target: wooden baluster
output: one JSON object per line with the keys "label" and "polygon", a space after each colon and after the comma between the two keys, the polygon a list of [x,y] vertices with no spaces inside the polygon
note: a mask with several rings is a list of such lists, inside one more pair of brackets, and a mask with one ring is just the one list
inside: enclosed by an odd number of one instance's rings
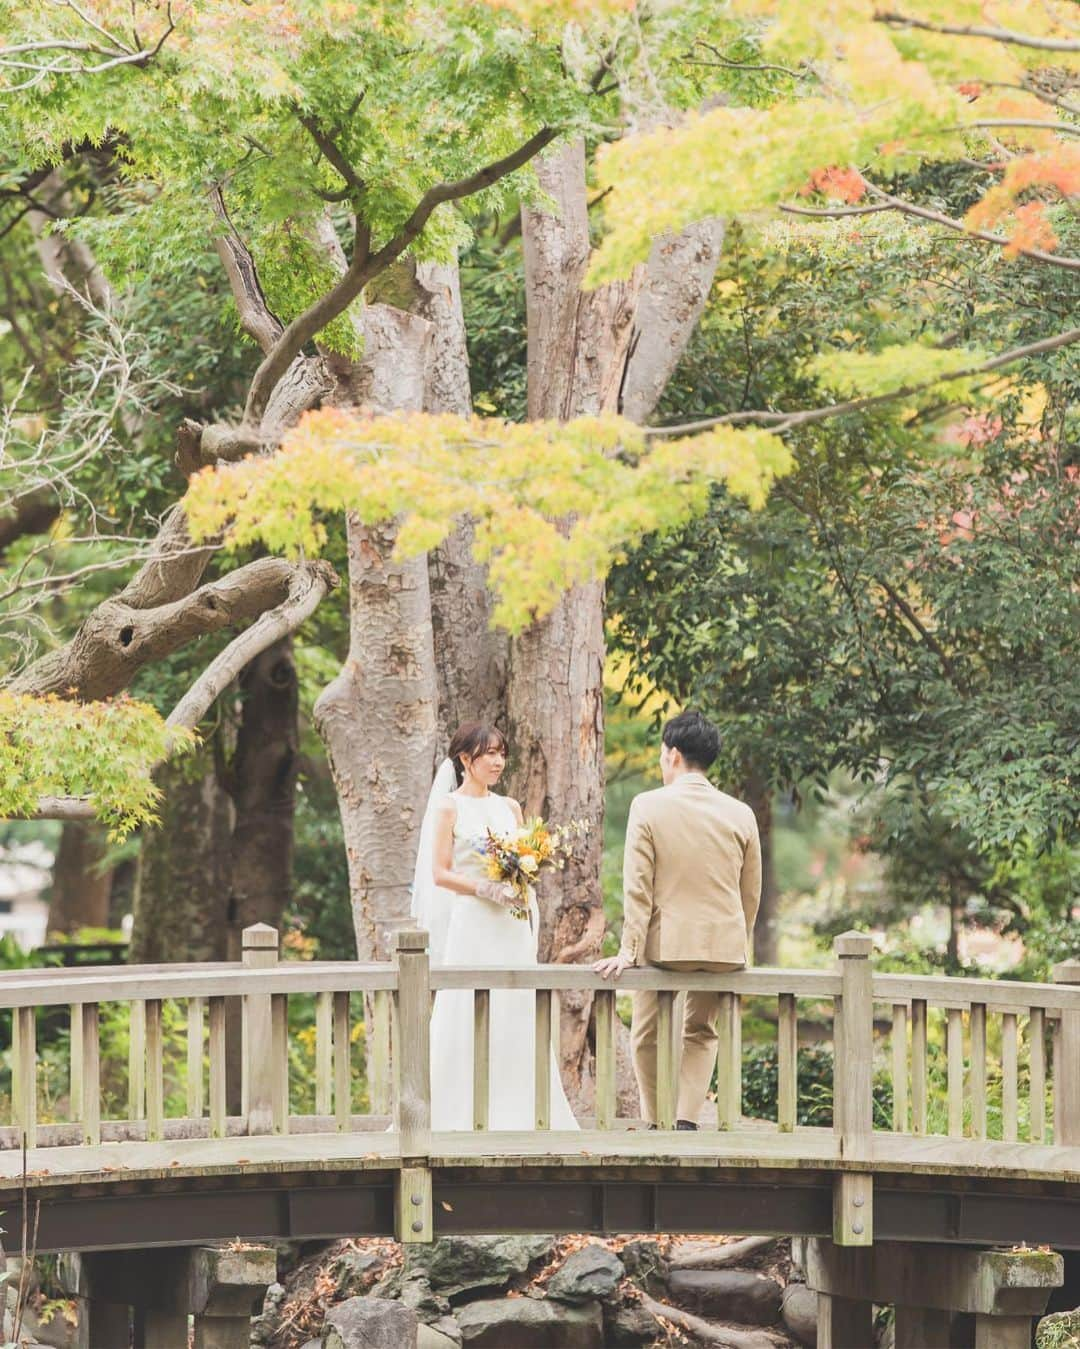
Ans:
{"label": "wooden baluster", "polygon": [[128,1115],[131,1120],[145,1119],[145,1085],[146,1039],[145,1004],[142,1000],[134,1000],[129,1005],[128,1101]]}
{"label": "wooden baluster", "polygon": [[891,1042],[893,1102],[893,1132],[906,1134],[908,1117],[908,1084],[907,1005],[903,1003],[893,1004]]}
{"label": "wooden baluster", "polygon": [[348,991],[333,992],[333,1058],[334,1080],[334,1108],[336,1131],[347,1132],[351,1129],[352,1117],[351,1049],[350,1026],[350,995]]}
{"label": "wooden baluster", "polygon": [[601,1130],[609,1130],[614,1127],[617,1113],[615,1068],[615,1049],[616,993],[614,989],[602,989],[597,991],[594,1000],[596,1047],[596,1127]]}
{"label": "wooden baluster", "polygon": [[1063,1142],[1062,1119],[1060,1104],[1060,1090],[1059,1085],[1063,1078],[1062,1057],[1061,1017],[1057,1015],[1051,1023],[1051,1065],[1053,1112],[1053,1142],[1059,1146]]}
{"label": "wooden baluster", "polygon": [[151,1141],[161,1140],[164,1136],[163,1057],[162,1005],[160,1000],[145,1000],[144,1007],[146,1058],[146,1102],[147,1138]]}
{"label": "wooden baluster", "polygon": [[737,1127],[741,1119],[742,1084],[741,1078],[742,1064],[741,1005],[739,996],[733,993],[721,993],[718,1020],[717,1109],[717,1128],[725,1130]]}
{"label": "wooden baluster", "polygon": [[672,1031],[675,993],[671,990],[659,990],[658,994],[657,1017],[656,1094],[657,1127],[661,1130],[674,1129],[676,1111]]}
{"label": "wooden baluster", "polygon": [[[1055,1132],[1058,1139],[1065,1146],[1080,1147],[1080,1008],[1064,1008],[1060,1014],[1058,1040],[1060,1048],[1055,1060]],[[1052,976],[1054,982],[1065,985],[1080,986],[1080,959],[1070,959],[1054,966]]]}
{"label": "wooden baluster", "polygon": [[927,1002],[922,999],[913,999],[911,1006],[911,1082],[912,1108],[912,1132],[916,1135],[925,1135],[927,1131],[928,1107],[927,1072],[928,1013]]}
{"label": "wooden baluster", "polygon": [[332,1071],[333,1046],[332,1041],[333,995],[330,990],[322,990],[316,994],[315,1111],[317,1116],[324,1117],[332,1113],[333,1080]]}
{"label": "wooden baluster", "polygon": [[186,1112],[189,1119],[202,1119],[204,1110],[204,1000],[200,997],[190,997],[187,1002],[187,1051]]}
{"label": "wooden baluster", "polygon": [[372,1020],[371,1034],[367,1037],[367,1069],[372,1113],[376,1115],[388,1115],[391,1109],[390,1090],[390,1004],[388,991],[380,990],[374,993],[371,1000]]}
{"label": "wooden baluster", "polygon": [[474,990],[474,1042],[473,1065],[473,1129],[480,1131],[488,1129],[489,1111],[490,1032],[490,990],[478,988]]}
{"label": "wooden baluster", "polygon": [[101,1140],[100,1117],[100,1062],[98,1003],[82,1003],[79,1008],[82,1069],[80,1116],[82,1126],[82,1140],[85,1145],[99,1145]]}
{"label": "wooden baluster", "polygon": [[971,1044],[969,1082],[970,1088],[972,1137],[982,1139],[986,1137],[987,1114],[987,1010],[985,1004],[974,1003],[970,1012],[970,1030]]}
{"label": "wooden baluster", "polygon": [[1042,1007],[1031,1007],[1028,1028],[1029,1056],[1029,1081],[1030,1085],[1029,1100],[1030,1137],[1032,1144],[1045,1142],[1046,1124],[1046,1066],[1045,1043],[1045,1013]]}
{"label": "wooden baluster", "polygon": [[79,1004],[73,1003],[69,1009],[69,1050],[70,1058],[69,1081],[69,1102],[68,1117],[70,1122],[79,1122],[82,1097],[82,1053],[81,1012]]}
{"label": "wooden baluster", "polygon": [[948,1131],[949,1137],[963,1137],[964,1069],[963,1040],[963,1011],[958,1008],[947,1008],[947,1057]]}
{"label": "wooden baluster", "polygon": [[1018,1022],[1016,1014],[1007,1012],[1002,1015],[1002,1087],[1003,1141],[1014,1142],[1018,1140]]}
{"label": "wooden baluster", "polygon": [[12,1070],[12,1093],[13,1121],[28,1148],[36,1147],[37,1108],[36,1091],[36,1070],[37,1066],[35,1009],[31,1007],[15,1007],[13,1011]]}
{"label": "wooden baluster", "polygon": [[288,994],[271,994],[271,1077],[270,1081],[271,1101],[271,1129],[274,1134],[283,1135],[289,1133],[289,1068],[288,1045]]}
{"label": "wooden baluster", "polygon": [[226,1001],[224,997],[213,996],[208,999],[209,1051],[209,1132],[211,1138],[223,1138],[227,1136],[226,1100]]}
{"label": "wooden baluster", "polygon": [[794,994],[779,994],[778,1002],[778,1131],[791,1133],[795,1128],[797,1109],[797,1046],[798,1026],[796,1000]]}
{"label": "wooden baluster", "polygon": [[552,1004],[551,989],[536,989],[535,994],[535,1126],[537,1130],[548,1130],[551,1126],[551,1054]]}

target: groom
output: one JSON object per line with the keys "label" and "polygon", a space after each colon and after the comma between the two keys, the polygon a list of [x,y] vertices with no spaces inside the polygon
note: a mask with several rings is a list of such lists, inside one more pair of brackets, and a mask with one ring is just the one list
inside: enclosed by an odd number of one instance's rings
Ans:
{"label": "groom", "polygon": [[[747,964],[761,889],[761,854],[756,818],[750,807],[712,787],[705,774],[721,748],[719,730],[699,712],[687,711],[667,722],[663,729],[660,759],[663,787],[637,795],[630,807],[624,855],[624,923],[620,954],[594,963],[593,969],[605,977],[616,977],[631,966],[646,963],[676,970],[731,971]],[[694,1130],[704,1104],[716,1054],[720,994],[690,991],[686,996],[682,1056],[677,1105],[677,1129]],[[631,1047],[644,1118],[656,1127],[657,992],[634,991]]]}

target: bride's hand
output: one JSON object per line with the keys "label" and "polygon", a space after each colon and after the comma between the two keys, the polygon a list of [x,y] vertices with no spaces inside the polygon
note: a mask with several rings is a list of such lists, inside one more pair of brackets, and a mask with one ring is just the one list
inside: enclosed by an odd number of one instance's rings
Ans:
{"label": "bride's hand", "polygon": [[506,908],[517,907],[520,902],[512,886],[508,883],[491,880],[483,880],[477,883],[476,893],[477,897],[486,899]]}

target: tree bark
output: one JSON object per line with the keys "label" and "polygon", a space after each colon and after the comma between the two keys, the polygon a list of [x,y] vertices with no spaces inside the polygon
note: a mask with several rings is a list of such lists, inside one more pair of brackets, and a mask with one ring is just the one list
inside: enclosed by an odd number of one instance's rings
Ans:
{"label": "tree bark", "polygon": [[[426,556],[398,562],[392,556],[397,531],[394,522],[371,528],[352,515],[348,520],[350,644],[345,666],[316,702],[315,721],[327,750],[338,796],[346,847],[358,959],[389,959],[394,933],[409,923],[410,885],[435,752],[437,707],[430,596]],[[376,413],[423,408],[431,326],[426,320],[386,305],[371,305],[364,311],[365,354],[353,377],[353,397]]]}
{"label": "tree bark", "polygon": [[761,900],[753,936],[754,964],[772,966],[778,964],[779,914],[779,891],[775,869],[772,791],[761,775],[751,768],[747,774],[744,790],[746,800],[754,811],[757,821],[761,845],[762,871]]}
{"label": "tree bark", "polygon": [[142,873],[136,896],[130,954],[131,963],[148,963],[223,960],[226,953],[226,897],[229,893],[231,844],[234,810],[215,767],[204,758],[197,773],[188,760],[163,765],[155,776],[163,792],[160,824],[144,836]]}
{"label": "tree bark", "polygon": [[280,929],[291,897],[296,791],[299,763],[298,680],[290,636],[268,648],[246,667],[239,681],[240,719],[235,748],[224,782],[236,812],[231,838],[230,881],[227,920],[227,959],[240,960],[243,928],[258,921]]}
{"label": "tree bark", "polygon": [[71,935],[83,927],[102,928],[108,927],[113,870],[103,866],[107,843],[104,828],[93,822],[72,821],[64,824],[53,869],[46,933]]}

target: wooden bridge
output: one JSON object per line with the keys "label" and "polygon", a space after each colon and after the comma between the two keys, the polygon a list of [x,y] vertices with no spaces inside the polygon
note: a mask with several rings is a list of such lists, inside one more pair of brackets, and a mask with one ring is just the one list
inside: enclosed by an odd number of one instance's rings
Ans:
{"label": "wooden bridge", "polygon": [[[280,962],[273,928],[246,929],[242,963],[13,971],[0,976],[0,1012],[10,1008],[12,1027],[12,1118],[0,1131],[0,1200],[8,1250],[17,1232],[30,1232],[39,1251],[193,1246],[220,1240],[390,1235],[411,1243],[450,1233],[587,1231],[799,1234],[854,1248],[881,1242],[931,1242],[971,1248],[1020,1242],[1080,1251],[1080,961],[1065,962],[1049,984],[875,973],[869,937],[854,932],[835,939],[835,968],[809,971],[763,968],[728,975],[632,970],[614,988],[581,966],[431,968],[424,933],[399,932],[393,963]],[[537,1014],[535,1130],[510,1134],[487,1130],[488,1044],[492,990],[533,990]],[[433,1133],[430,1128],[428,1009],[437,989],[473,989],[475,1026],[472,1132]],[[678,994],[706,987],[722,993],[715,1129],[674,1132]],[[580,1133],[549,1129],[548,1045],[559,1033],[558,994],[585,990],[595,998],[596,1107]],[[638,987],[660,991],[659,1130],[617,1116],[615,1075],[617,996]],[[745,1119],[741,1110],[742,1010],[749,1005],[776,1025],[778,1085],[775,1121]],[[800,1023],[818,1028],[835,1045],[832,1127],[801,1126],[797,1055]],[[46,1121],[41,1103],[47,1066],[37,1044],[70,1033],[70,1078],[48,1096],[65,1106],[66,1120]],[[315,1091],[300,1111],[298,1075],[290,1070],[290,1008],[308,1008]],[[126,1065],[101,1052],[104,1007],[128,1034]],[[182,1085],[183,1109],[167,1111],[166,1079]],[[363,1062],[364,1112],[356,1112],[354,1075]],[[888,1119],[875,1118],[875,1085],[891,1103]],[[1000,1075],[988,1073],[988,1046],[999,1047]]]}

